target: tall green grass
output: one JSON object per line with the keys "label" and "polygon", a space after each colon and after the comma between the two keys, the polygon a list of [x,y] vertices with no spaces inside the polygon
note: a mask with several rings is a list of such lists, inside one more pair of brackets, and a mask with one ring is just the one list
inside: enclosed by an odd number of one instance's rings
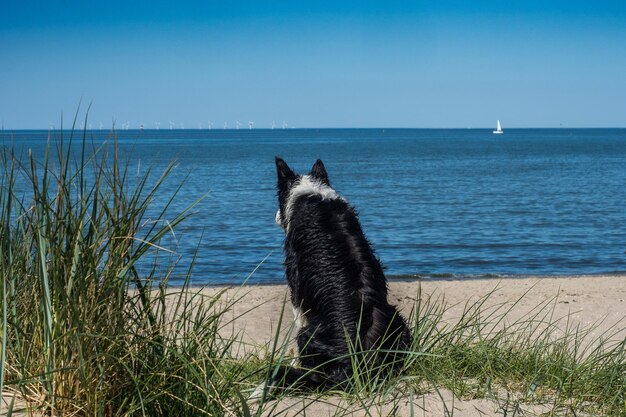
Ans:
{"label": "tall green grass", "polygon": [[135,177],[117,153],[117,143],[113,133],[109,145],[94,149],[85,134],[76,142],[73,130],[68,138],[61,132],[50,140],[45,155],[16,155],[16,147],[5,136],[0,153],[0,299],[2,312],[0,386],[5,397],[15,397],[32,408],[49,415],[219,415],[239,401],[232,382],[242,372],[243,364],[232,360],[230,355],[233,338],[223,339],[217,334],[228,306],[216,306],[217,298],[203,299],[199,292],[188,288],[189,279],[179,290],[168,290],[168,279],[175,266],[169,264],[158,276],[155,260],[163,249],[160,242],[190,214],[189,209],[171,215],[169,208],[181,187],[170,196],[165,205],[155,212],[152,202],[173,168],[173,162],[163,173],[146,172]]}

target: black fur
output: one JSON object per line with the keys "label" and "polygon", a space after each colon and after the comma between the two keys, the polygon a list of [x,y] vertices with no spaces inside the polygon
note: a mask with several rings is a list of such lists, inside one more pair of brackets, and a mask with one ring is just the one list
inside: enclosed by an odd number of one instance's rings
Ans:
{"label": "black fur", "polygon": [[[277,157],[278,195],[281,224],[286,233],[284,244],[286,276],[291,292],[291,303],[305,314],[306,325],[299,330],[297,337],[300,362],[303,368],[282,367],[273,384],[286,386],[296,383],[309,387],[343,387],[353,372],[352,360],[348,356],[355,351],[370,369],[387,371],[402,363],[402,354],[383,351],[403,351],[410,347],[411,335],[404,320],[387,300],[387,283],[381,264],[361,228],[355,209],[342,198],[324,198],[317,193],[300,195],[291,204],[290,213],[286,213],[290,192],[302,177],[295,174],[282,159]],[[321,160],[317,161],[308,175],[318,182],[330,187],[326,170]],[[306,372],[308,368],[316,372]]]}

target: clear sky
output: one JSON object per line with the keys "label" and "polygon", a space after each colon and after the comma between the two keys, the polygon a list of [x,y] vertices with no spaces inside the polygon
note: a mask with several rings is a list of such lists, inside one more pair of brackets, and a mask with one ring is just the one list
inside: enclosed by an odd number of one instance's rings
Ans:
{"label": "clear sky", "polygon": [[106,1],[24,1],[4,2],[0,10],[0,119],[5,129],[42,128],[70,121],[79,103],[92,104],[89,120],[94,127],[129,124],[132,129],[139,126],[168,128],[171,120],[176,127],[195,128],[213,122],[213,128],[234,127],[238,119],[244,128],[252,120],[255,128],[286,125],[297,127],[493,127],[497,118],[506,127],[626,127],[626,1],[553,1],[547,0],[465,1],[325,1]]}

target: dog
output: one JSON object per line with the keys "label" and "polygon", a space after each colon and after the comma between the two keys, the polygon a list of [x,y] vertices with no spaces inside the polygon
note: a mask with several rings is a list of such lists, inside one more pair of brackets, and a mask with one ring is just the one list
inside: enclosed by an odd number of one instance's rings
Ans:
{"label": "dog", "polygon": [[268,382],[260,386],[251,397],[260,397],[263,392],[277,387],[332,388],[345,388],[353,373],[355,363],[365,364],[369,372],[387,372],[400,366],[405,353],[411,347],[412,337],[405,321],[387,299],[387,282],[380,262],[361,228],[356,210],[332,188],[323,162],[318,159],[308,175],[296,175],[282,158],[276,157],[278,208],[275,219],[285,232],[284,249],[285,258],[284,263],[297,332],[298,357],[301,367],[283,365]]}

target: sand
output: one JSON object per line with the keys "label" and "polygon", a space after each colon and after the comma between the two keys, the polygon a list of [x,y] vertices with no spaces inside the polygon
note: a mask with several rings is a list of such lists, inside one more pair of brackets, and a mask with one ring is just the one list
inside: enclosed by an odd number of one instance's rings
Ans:
{"label": "sand", "polygon": [[[430,296],[451,306],[444,317],[451,322],[458,318],[465,305],[495,290],[484,308],[489,308],[502,303],[516,303],[507,316],[510,322],[527,314],[542,303],[549,303],[555,318],[571,315],[573,321],[584,326],[594,326],[590,337],[611,334],[617,339],[626,337],[626,275],[603,275],[599,276],[539,277],[500,279],[399,281],[389,282],[390,302],[398,306],[405,316],[409,316],[419,293],[423,299]],[[229,323],[222,331],[228,334],[233,332],[240,335],[245,343],[239,354],[244,354],[249,349],[258,349],[259,345],[269,345],[275,335],[284,308],[281,335],[288,336],[292,320],[292,313],[288,301],[288,290],[285,284],[265,286],[247,286],[227,289],[219,287],[204,288],[203,292],[209,296],[224,290],[223,301],[238,299],[230,313]],[[446,416],[445,407],[457,417],[505,415],[513,415],[513,410],[506,410],[507,404],[498,400],[474,399],[455,399],[450,392],[444,391],[438,394],[433,392],[413,399],[412,406],[408,398],[401,400],[399,408],[389,404],[379,406],[372,415],[387,416],[410,416],[412,407],[415,416]],[[360,416],[365,414],[358,406],[346,404],[338,397],[325,397],[321,400],[306,398],[293,398],[272,404],[274,411],[267,411],[265,415],[293,416],[298,415],[321,416],[332,416],[340,409],[346,408],[355,411],[349,415]],[[534,405],[518,411],[516,415],[538,415],[550,410],[549,405]]]}
{"label": "sand", "polygon": [[[512,303],[519,300],[508,315],[510,321],[523,316],[541,303],[553,303],[555,318],[571,314],[575,321],[585,326],[595,325],[590,337],[613,333],[615,328],[623,328],[612,336],[617,339],[626,338],[626,275],[604,275],[599,276],[559,277],[534,277],[519,279],[495,279],[396,281],[389,284],[390,302],[398,306],[405,316],[409,315],[419,294],[424,298],[430,296],[451,306],[446,313],[446,320],[455,321],[465,304],[497,289],[489,299],[490,306],[502,303]],[[201,290],[205,295],[212,296],[224,290],[220,303],[236,302],[226,318],[227,323],[221,331],[224,337],[234,333],[241,336],[243,343],[237,353],[242,356],[251,350],[258,350],[260,346],[268,346],[275,336],[283,308],[287,302],[280,331],[287,338],[292,320],[291,308],[288,303],[288,288],[284,285],[246,286],[236,288],[208,287]],[[444,390],[438,394],[433,392],[413,398],[401,398],[395,405],[381,401],[380,405],[370,411],[372,416],[437,416],[452,415],[456,417],[510,415],[524,416],[541,414],[551,410],[549,405],[526,406],[522,411],[507,409],[508,405],[500,400],[454,398],[450,392]],[[352,416],[361,416],[365,413],[357,406],[344,403],[340,396],[327,396],[321,399],[295,397],[269,404],[264,415],[299,416],[331,416],[344,409],[352,410]],[[7,411],[0,404],[0,415]]]}
{"label": "sand", "polygon": [[[595,325],[595,331],[590,335],[604,333],[616,324],[626,326],[626,275],[602,275],[597,276],[563,277],[537,277],[506,279],[436,280],[414,281],[393,281],[389,283],[389,302],[399,307],[401,313],[407,318],[414,306],[420,287],[422,297],[443,297],[450,308],[445,316],[450,320],[454,320],[467,304],[493,291],[485,307],[501,303],[519,301],[507,316],[512,320],[522,316],[541,303],[553,302],[555,317],[570,314],[581,325]],[[286,285],[255,286],[251,285],[240,287],[208,287],[203,289],[203,294],[212,295],[225,291],[221,298],[224,304],[238,299],[229,313],[227,331],[243,334],[243,340],[254,345],[269,343],[275,335],[283,307],[285,307],[281,332],[286,332],[293,321]]]}

